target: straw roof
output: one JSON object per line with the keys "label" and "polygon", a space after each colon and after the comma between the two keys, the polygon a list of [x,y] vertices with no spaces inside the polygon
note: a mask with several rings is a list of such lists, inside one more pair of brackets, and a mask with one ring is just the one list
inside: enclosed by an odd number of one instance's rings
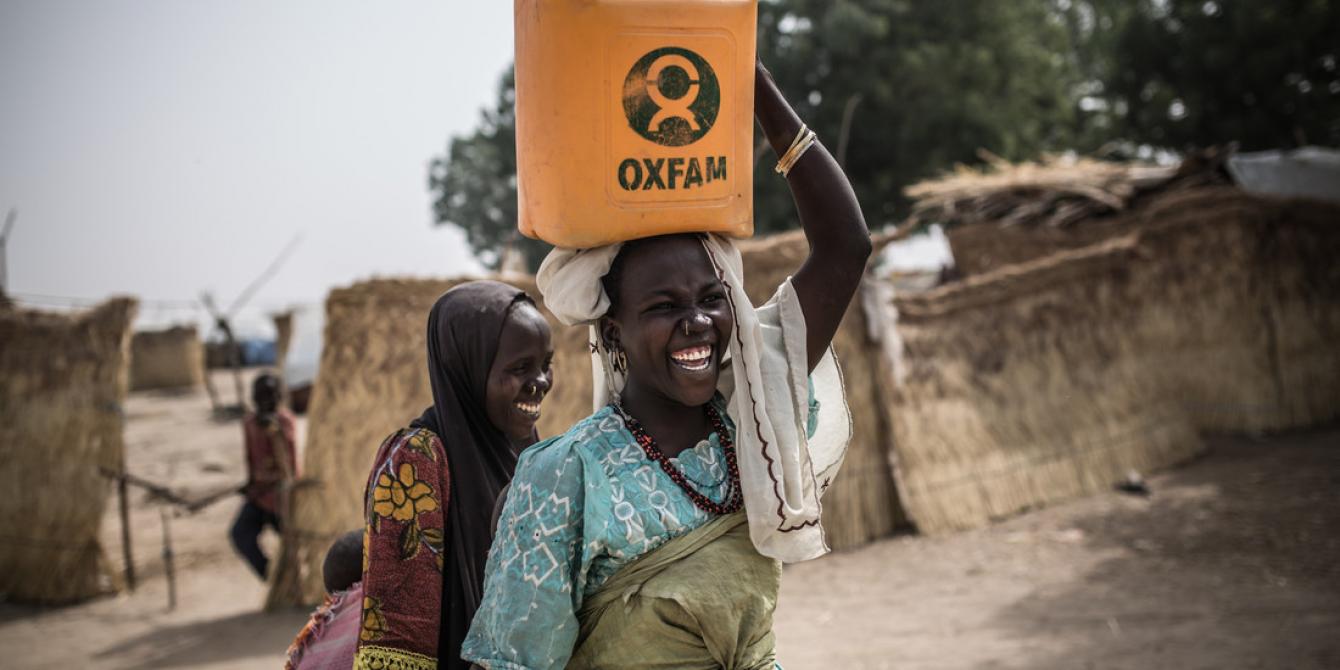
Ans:
{"label": "straw roof", "polygon": [[905,191],[915,202],[909,225],[937,222],[950,226],[990,223],[1005,226],[1019,225],[1068,228],[1082,221],[1128,210],[1141,195],[1173,188],[1192,188],[1227,181],[1222,167],[1227,151],[1209,150],[1192,156],[1177,167],[1103,161],[1068,155],[1044,157],[1041,161],[1013,164],[982,151],[986,165],[978,169],[959,165],[951,174],[911,185]]}

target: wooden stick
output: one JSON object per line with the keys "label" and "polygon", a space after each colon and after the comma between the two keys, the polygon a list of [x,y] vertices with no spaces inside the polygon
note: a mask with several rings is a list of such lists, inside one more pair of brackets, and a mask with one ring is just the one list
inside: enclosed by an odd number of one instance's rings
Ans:
{"label": "wooden stick", "polygon": [[128,590],[134,591],[137,585],[131,540],[128,495],[128,485],[125,478],[118,478],[117,485],[119,512],[120,517],[125,578]]}
{"label": "wooden stick", "polygon": [[176,584],[174,562],[174,554],[172,548],[169,524],[169,515],[166,508],[161,508],[160,513],[162,528],[163,548],[162,555],[168,586],[168,611],[175,610],[177,603]]}
{"label": "wooden stick", "polygon": [[284,595],[291,602],[302,601],[301,567],[296,555],[298,539],[296,521],[292,515],[294,494],[299,482],[296,478],[286,455],[291,452],[296,453],[294,446],[289,444],[281,430],[271,429],[270,434],[272,447],[277,446],[275,457],[283,471],[283,479],[280,485],[277,498],[280,535],[280,551],[271,567],[270,583],[272,584],[265,608],[270,611],[284,601],[280,597],[280,585],[287,585],[287,591]]}
{"label": "wooden stick", "polygon": [[186,505],[184,510],[188,514],[194,514],[215,503],[221,500],[226,499],[241,492],[244,484],[238,484],[227,487],[206,495]]}
{"label": "wooden stick", "polygon": [[222,407],[221,401],[219,398],[218,392],[212,381],[211,370],[207,360],[204,365],[204,384],[211,403],[211,408],[216,414],[222,411]]}
{"label": "wooden stick", "polygon": [[142,488],[154,495],[167,501],[179,505],[188,506],[193,502],[180,496],[167,487],[144,479],[126,472],[118,472],[105,467],[100,469],[104,476]]}

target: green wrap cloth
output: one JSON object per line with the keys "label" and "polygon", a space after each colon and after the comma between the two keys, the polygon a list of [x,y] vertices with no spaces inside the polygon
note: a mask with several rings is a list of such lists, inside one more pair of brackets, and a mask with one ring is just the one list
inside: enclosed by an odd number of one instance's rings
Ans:
{"label": "green wrap cloth", "polygon": [[581,629],[568,669],[664,668],[746,670],[775,668],[775,641],[771,626],[780,584],[781,564],[758,553],[751,541],[745,515],[741,512],[719,517],[687,534],[673,539],[621,569],[584,602],[578,614]]}

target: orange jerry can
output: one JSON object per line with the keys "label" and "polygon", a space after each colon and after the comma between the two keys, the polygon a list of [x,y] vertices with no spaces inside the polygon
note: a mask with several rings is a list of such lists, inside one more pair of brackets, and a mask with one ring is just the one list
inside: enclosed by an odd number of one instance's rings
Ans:
{"label": "orange jerry can", "polygon": [[752,152],[755,45],[757,0],[515,0],[518,224],[521,233],[562,247],[585,248],[660,234],[699,231],[746,237],[752,235]]}

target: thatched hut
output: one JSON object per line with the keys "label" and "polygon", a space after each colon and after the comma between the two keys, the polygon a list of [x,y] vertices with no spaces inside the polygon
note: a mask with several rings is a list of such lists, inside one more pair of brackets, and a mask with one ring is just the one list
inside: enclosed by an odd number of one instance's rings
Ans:
{"label": "thatched hut", "polygon": [[905,349],[906,380],[894,396],[893,420],[898,479],[905,506],[920,530],[929,532],[970,527],[1034,506],[1107,488],[1128,469],[1149,470],[1184,460],[1199,451],[1198,431],[1260,431],[1312,425],[1340,416],[1340,272],[1333,260],[1340,247],[1340,208],[1333,205],[1255,197],[1229,186],[1209,186],[1156,193],[1107,224],[1117,236],[1022,262],[982,267],[962,281],[895,300]]}
{"label": "thatched hut", "polygon": [[194,326],[180,326],[161,330],[135,332],[131,342],[130,391],[196,388],[202,383],[204,370],[204,346]]}
{"label": "thatched hut", "polygon": [[122,404],[127,391],[131,328],[136,309],[134,299],[114,299],[86,312],[70,315],[9,308],[0,309],[0,461],[0,485],[6,493],[0,506],[0,594],[11,600],[44,603],[68,603],[104,593],[113,583],[99,540],[99,530],[111,485],[100,469],[121,471],[124,460]]}

